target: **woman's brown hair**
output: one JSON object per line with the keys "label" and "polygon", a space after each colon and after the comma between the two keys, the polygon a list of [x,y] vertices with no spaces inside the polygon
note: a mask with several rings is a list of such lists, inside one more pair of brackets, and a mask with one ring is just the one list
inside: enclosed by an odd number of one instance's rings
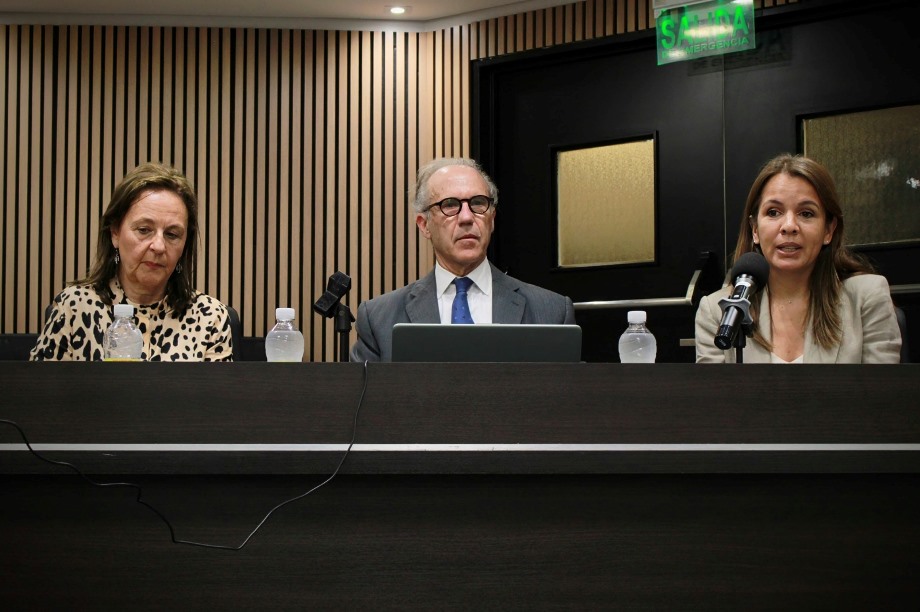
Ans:
{"label": "woman's brown hair", "polygon": [[[820,163],[807,157],[788,154],[780,154],[766,163],[753,183],[746,201],[733,260],[737,261],[743,254],[752,251],[762,253],[760,246],[753,243],[752,226],[756,221],[764,188],[767,182],[776,175],[782,174],[803,179],[814,187],[824,209],[827,225],[836,221],[836,228],[829,244],[823,246],[818,256],[809,281],[809,293],[808,317],[816,340],[824,349],[839,344],[842,333],[840,316],[837,310],[843,281],[854,275],[874,272],[872,266],[863,258],[849,249],[844,242],[844,218],[834,182],[828,170]],[[751,301],[751,314],[755,324],[754,340],[771,351],[772,349],[757,327],[761,288]]]}
{"label": "woman's brown hair", "polygon": [[117,275],[117,265],[114,260],[115,250],[112,242],[111,229],[120,226],[131,206],[144,194],[151,191],[168,191],[176,194],[186,205],[188,216],[187,236],[184,249],[177,266],[178,270],[173,272],[167,282],[166,301],[172,310],[181,316],[191,304],[195,295],[194,282],[196,275],[198,232],[197,210],[198,206],[196,193],[188,180],[179,170],[165,164],[150,162],[138,166],[127,174],[117,186],[102,217],[98,235],[96,255],[88,276],[72,284],[90,284],[100,295],[104,303],[111,304],[114,298],[109,282]]}

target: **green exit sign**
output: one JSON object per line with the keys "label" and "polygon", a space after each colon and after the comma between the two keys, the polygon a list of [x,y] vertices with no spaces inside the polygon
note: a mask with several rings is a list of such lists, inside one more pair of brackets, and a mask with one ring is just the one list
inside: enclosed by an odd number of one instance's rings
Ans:
{"label": "green exit sign", "polygon": [[[679,6],[656,10],[658,65],[752,49],[756,48],[755,37],[753,0],[708,0],[703,2],[684,2]],[[656,0],[655,7],[675,5],[674,0]]]}

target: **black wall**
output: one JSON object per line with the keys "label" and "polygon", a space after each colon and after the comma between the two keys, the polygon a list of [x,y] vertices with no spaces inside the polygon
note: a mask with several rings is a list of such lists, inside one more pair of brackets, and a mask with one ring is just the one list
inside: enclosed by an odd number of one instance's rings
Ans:
{"label": "black wall", "polygon": [[[920,66],[915,28],[920,21],[920,4],[913,2],[869,2],[804,0],[799,4],[756,12],[758,50],[656,67],[654,30],[474,62],[473,67],[473,152],[498,183],[501,197],[491,257],[499,267],[520,278],[569,295],[575,302],[683,296],[701,252],[713,252],[715,264],[703,282],[705,293],[719,288],[737,236],[742,207],[750,185],[763,162],[781,152],[800,152],[799,122],[804,115],[850,111],[920,102]],[[650,135],[656,136],[657,174],[657,261],[653,264],[570,270],[555,268],[554,151],[560,147],[588,145]],[[694,307],[649,308],[649,324],[659,341],[659,361],[693,361],[694,349],[679,346],[679,338],[693,338]],[[616,340],[625,325],[625,310],[580,311],[577,317],[585,332],[585,360],[617,361]],[[892,284],[920,283],[916,264],[920,246],[903,246],[866,252]],[[895,296],[912,321],[920,320],[920,300],[914,296]]]}

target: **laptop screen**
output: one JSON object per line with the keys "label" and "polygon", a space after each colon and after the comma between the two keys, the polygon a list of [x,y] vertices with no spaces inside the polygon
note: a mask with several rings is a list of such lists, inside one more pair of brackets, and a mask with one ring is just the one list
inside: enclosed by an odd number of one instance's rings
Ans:
{"label": "laptop screen", "polygon": [[577,325],[520,325],[506,324],[472,325],[420,324],[399,323],[393,326],[392,361],[398,362],[581,362],[581,328]]}

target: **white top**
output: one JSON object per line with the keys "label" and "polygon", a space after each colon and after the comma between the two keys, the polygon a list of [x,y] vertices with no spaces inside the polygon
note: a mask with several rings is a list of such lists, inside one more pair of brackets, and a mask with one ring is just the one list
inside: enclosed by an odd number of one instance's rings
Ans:
{"label": "white top", "polygon": [[804,353],[791,361],[787,361],[783,359],[774,353],[770,352],[771,363],[776,364],[799,364],[804,363]]}
{"label": "white top", "polygon": [[[470,309],[471,316],[475,324],[492,324],[492,281],[491,268],[487,258],[480,265],[466,276],[474,282],[467,294],[467,299]],[[438,300],[441,324],[450,324],[453,300],[456,295],[456,287],[453,283],[456,276],[445,269],[436,262],[435,267],[436,293]]]}

